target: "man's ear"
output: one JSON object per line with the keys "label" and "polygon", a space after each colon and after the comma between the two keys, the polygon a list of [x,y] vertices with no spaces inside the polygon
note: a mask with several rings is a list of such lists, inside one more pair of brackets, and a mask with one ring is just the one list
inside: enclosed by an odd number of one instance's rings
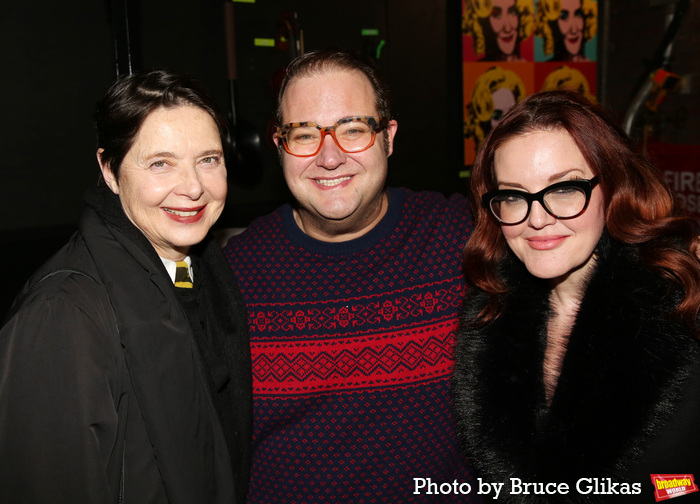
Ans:
{"label": "man's ear", "polygon": [[119,194],[119,187],[116,179],[111,169],[108,164],[103,162],[102,157],[104,150],[103,148],[99,148],[96,153],[97,160],[104,180],[107,185],[114,194]]}
{"label": "man's ear", "polygon": [[281,166],[284,166],[283,162],[284,158],[284,155],[285,151],[281,140],[276,131],[272,134],[272,139],[276,147],[279,162]]}
{"label": "man's ear", "polygon": [[387,153],[387,157],[391,155],[393,151],[393,142],[398,128],[398,124],[396,120],[390,120],[386,128],[386,135],[385,140],[386,144],[385,148]]}

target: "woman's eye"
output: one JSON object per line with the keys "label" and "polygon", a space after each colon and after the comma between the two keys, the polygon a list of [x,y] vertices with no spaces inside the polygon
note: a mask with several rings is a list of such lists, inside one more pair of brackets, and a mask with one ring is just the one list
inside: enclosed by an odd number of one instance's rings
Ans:
{"label": "woman's eye", "polygon": [[202,159],[202,163],[207,164],[214,164],[218,163],[218,158],[213,156],[209,156]]}
{"label": "woman's eye", "polygon": [[153,163],[152,164],[151,166],[155,168],[162,168],[166,166],[166,162],[161,160],[162,161],[157,161]]}
{"label": "woman's eye", "polygon": [[575,187],[563,187],[552,191],[552,194],[559,195],[566,195],[574,193],[579,192],[579,189]]}

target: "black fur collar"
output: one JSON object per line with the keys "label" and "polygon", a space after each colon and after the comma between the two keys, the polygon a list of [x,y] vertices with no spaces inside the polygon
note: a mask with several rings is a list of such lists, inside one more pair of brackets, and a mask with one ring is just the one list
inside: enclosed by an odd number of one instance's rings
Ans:
{"label": "black fur collar", "polygon": [[659,431],[677,402],[678,389],[697,354],[698,343],[678,321],[669,317],[679,294],[657,275],[640,266],[632,249],[604,237],[597,251],[598,263],[590,281],[571,334],[560,378],[550,408],[545,403],[542,369],[549,306],[547,285],[531,276],[518,261],[512,261],[506,274],[512,288],[505,299],[508,308],[502,316],[486,328],[470,328],[467,322],[485,305],[486,295],[472,291],[465,303],[457,346],[454,385],[456,415],[466,454],[482,477],[489,481],[507,481],[510,476],[533,482],[572,482],[582,477],[609,477],[623,479],[633,459],[643,452],[649,438]]}

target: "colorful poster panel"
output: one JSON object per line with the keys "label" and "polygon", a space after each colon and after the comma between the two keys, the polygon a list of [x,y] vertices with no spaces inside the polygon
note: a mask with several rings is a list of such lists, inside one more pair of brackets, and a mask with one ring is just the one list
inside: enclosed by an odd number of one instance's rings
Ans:
{"label": "colorful poster panel", "polygon": [[597,95],[597,60],[598,0],[462,0],[462,52],[464,103],[465,170],[459,175],[467,178],[476,153],[487,134],[509,107],[529,94],[541,91],[557,89],[573,89],[593,98]]}
{"label": "colorful poster panel", "polygon": [[534,72],[535,65],[531,63],[522,63],[464,62],[463,67],[464,99],[466,104],[464,111],[465,166],[472,165],[477,150],[491,129],[508,109],[526,96],[535,92],[534,83],[535,79]]}
{"label": "colorful poster panel", "polygon": [[595,100],[597,93],[597,64],[593,62],[574,63],[572,62],[542,62],[534,65],[535,69],[535,74],[534,87],[536,92],[564,89],[577,91],[583,94],[591,100]]}
{"label": "colorful poster panel", "polygon": [[479,61],[518,62],[534,60],[534,0],[463,0],[462,7],[463,61]]}
{"label": "colorful poster panel", "polygon": [[598,14],[598,2],[594,0],[537,0],[534,21],[535,54],[534,61],[538,62],[551,61],[574,62],[596,62],[597,48]]}

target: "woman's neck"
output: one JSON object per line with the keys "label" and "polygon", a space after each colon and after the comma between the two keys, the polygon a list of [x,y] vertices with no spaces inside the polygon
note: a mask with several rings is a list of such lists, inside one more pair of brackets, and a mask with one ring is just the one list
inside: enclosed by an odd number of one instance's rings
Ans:
{"label": "woman's neck", "polygon": [[575,322],[579,304],[572,298],[565,304],[559,304],[558,298],[554,294],[550,298],[550,315],[547,326],[547,340],[543,362],[543,378],[546,400],[549,405],[554,395],[563,364],[567,349],[570,334]]}
{"label": "woman's neck", "polygon": [[595,265],[595,258],[591,258],[584,267],[572,272],[565,278],[553,281],[553,287],[550,293],[550,314],[547,325],[547,341],[543,363],[543,378],[547,405],[551,404],[562,369],[571,332],[573,328],[582,298],[589,279],[589,273]]}

